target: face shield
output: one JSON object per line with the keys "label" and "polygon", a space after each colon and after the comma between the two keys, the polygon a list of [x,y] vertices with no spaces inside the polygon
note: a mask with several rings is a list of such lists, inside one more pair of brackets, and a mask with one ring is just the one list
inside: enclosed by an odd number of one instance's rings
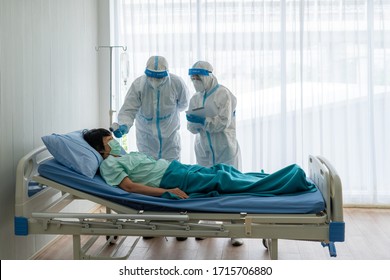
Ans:
{"label": "face shield", "polygon": [[146,69],[144,73],[147,74],[145,75],[151,78],[161,79],[168,76],[168,71],[164,70],[160,71],[155,71],[148,69]]}
{"label": "face shield", "polygon": [[168,72],[166,70],[162,71],[154,71],[147,69],[146,68],[145,73],[148,78],[147,77],[148,82],[152,85],[153,88],[156,88],[160,86],[165,80],[164,78],[168,76]]}
{"label": "face shield", "polygon": [[198,92],[204,92],[206,89],[205,81],[205,77],[209,76],[211,72],[209,70],[201,68],[190,68],[188,74],[190,75],[191,79],[192,82],[197,93]]}
{"label": "face shield", "polygon": [[206,69],[198,68],[191,68],[190,67],[188,75],[189,74],[191,76],[196,75],[209,76],[209,72],[210,73],[212,72]]}
{"label": "face shield", "polygon": [[152,85],[153,89],[159,87],[166,79],[164,78],[168,77],[168,66],[167,62],[165,58],[160,56],[153,56],[149,58],[149,59],[146,66],[145,72],[144,72],[147,77],[148,82]]}

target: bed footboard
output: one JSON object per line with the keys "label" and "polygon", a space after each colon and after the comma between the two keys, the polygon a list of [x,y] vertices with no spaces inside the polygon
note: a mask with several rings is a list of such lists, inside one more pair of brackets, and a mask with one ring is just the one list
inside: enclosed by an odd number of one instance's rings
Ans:
{"label": "bed footboard", "polygon": [[329,249],[330,256],[334,257],[337,256],[336,250],[334,242],[344,242],[345,238],[345,225],[343,217],[343,209],[342,186],[341,180],[336,170],[333,166],[325,157],[321,156],[313,157],[315,156],[309,156],[309,177],[316,183],[322,194],[326,203],[327,223],[329,223],[329,240],[322,242],[323,246]]}

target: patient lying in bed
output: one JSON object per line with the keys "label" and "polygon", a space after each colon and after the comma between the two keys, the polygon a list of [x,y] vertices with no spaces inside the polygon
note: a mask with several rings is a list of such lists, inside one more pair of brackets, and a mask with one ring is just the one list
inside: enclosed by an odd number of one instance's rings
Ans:
{"label": "patient lying in bed", "polygon": [[88,130],[83,133],[84,139],[97,151],[101,154],[104,159],[100,166],[100,172],[107,184],[119,187],[129,192],[153,196],[161,196],[166,198],[183,199],[190,197],[201,197],[227,195],[238,195],[269,196],[293,194],[316,191],[315,185],[306,180],[305,172],[297,165],[290,165],[272,174],[260,173],[242,173],[231,166],[223,164],[218,164],[208,168],[197,165],[188,165],[175,161],[170,162],[163,159],[156,160],[142,153],[134,152],[122,155],[120,145],[108,130],[100,128]]}

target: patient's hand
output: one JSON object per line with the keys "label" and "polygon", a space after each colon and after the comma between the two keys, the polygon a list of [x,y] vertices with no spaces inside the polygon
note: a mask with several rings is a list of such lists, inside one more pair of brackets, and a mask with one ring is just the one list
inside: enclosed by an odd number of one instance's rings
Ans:
{"label": "patient's hand", "polygon": [[178,188],[173,188],[175,189],[166,189],[166,193],[167,192],[171,193],[182,199],[185,199],[189,197],[185,192]]}

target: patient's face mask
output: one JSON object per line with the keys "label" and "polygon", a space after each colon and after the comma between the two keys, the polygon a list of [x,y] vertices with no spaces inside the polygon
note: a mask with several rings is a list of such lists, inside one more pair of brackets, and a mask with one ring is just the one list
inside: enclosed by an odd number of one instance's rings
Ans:
{"label": "patient's face mask", "polygon": [[107,143],[110,148],[111,148],[110,155],[116,156],[120,156],[121,154],[122,149],[118,141],[114,139],[112,139]]}

